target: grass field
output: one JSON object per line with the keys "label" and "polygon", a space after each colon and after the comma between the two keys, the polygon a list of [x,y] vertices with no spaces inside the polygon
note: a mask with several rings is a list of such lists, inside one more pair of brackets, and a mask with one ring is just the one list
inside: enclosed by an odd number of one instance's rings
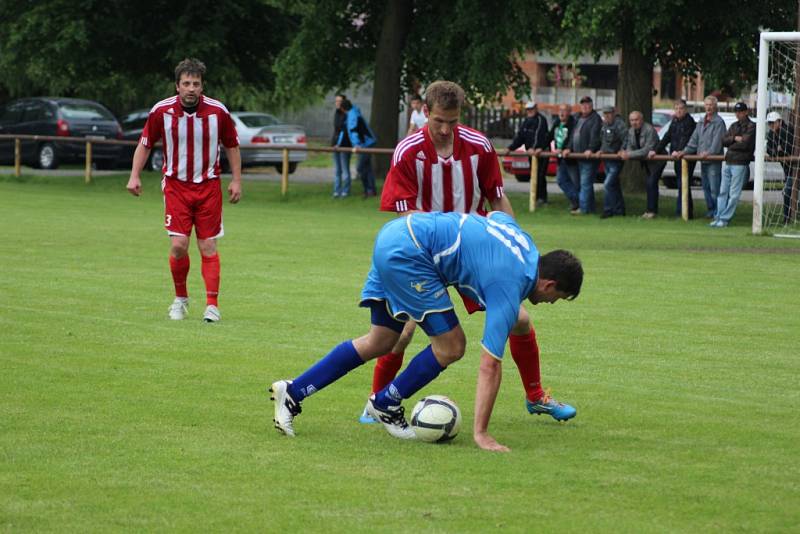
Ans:
{"label": "grass field", "polygon": [[[137,531],[388,532],[797,532],[800,528],[800,348],[800,243],[748,235],[749,211],[742,209],[732,228],[711,230],[701,221],[571,218],[559,203],[531,215],[522,211],[526,198],[512,197],[521,222],[534,236],[540,249],[568,248],[582,258],[587,273],[580,299],[531,308],[543,353],[543,378],[556,397],[576,405],[579,416],[565,424],[527,414],[517,373],[509,357],[491,428],[496,439],[512,448],[510,454],[491,454],[475,448],[470,433],[482,316],[461,316],[469,341],[467,356],[420,393],[444,393],[460,404],[467,426],[453,443],[441,446],[393,440],[381,429],[356,423],[368,393],[372,365],[365,366],[306,401],[292,441],[271,429],[271,406],[264,388],[275,379],[295,376],[339,341],[365,332],[369,314],[356,306],[376,231],[391,215],[378,213],[376,200],[331,200],[328,186],[292,186],[288,200],[280,200],[278,184],[246,182],[243,203],[225,208],[225,238],[221,241],[223,322],[203,325],[198,251],[192,251],[190,320],[172,323],[165,318],[171,290],[157,176],[147,175],[142,199],[128,196],[123,175],[98,179],[89,187],[78,178],[0,177],[0,268],[0,530],[79,532]],[[642,199],[632,199],[631,213],[641,212]],[[410,353],[425,346],[418,334]]]}

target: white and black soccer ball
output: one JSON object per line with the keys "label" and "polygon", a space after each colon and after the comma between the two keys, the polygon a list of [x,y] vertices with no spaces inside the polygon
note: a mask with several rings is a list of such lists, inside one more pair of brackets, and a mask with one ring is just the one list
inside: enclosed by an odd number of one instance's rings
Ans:
{"label": "white and black soccer ball", "polygon": [[461,422],[461,413],[456,404],[446,396],[438,395],[430,395],[421,399],[415,406],[412,412],[410,424],[416,435],[417,439],[427,442],[445,442],[454,439],[460,430]]}

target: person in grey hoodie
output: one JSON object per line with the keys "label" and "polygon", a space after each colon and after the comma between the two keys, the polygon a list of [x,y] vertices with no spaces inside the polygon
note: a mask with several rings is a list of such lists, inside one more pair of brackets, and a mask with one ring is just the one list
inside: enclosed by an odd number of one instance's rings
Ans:
{"label": "person in grey hoodie", "polygon": [[660,177],[660,163],[656,161],[646,161],[650,152],[656,148],[658,141],[658,135],[652,125],[644,121],[641,111],[632,111],[629,115],[630,128],[624,144],[620,154],[623,160],[634,159],[639,159],[647,174],[646,184],[647,196],[647,208],[641,218],[646,219],[652,219],[656,217],[658,212],[658,181]]}
{"label": "person in grey hoodie", "polygon": [[[672,154],[680,158],[684,154],[696,154],[702,157],[706,157],[710,155],[723,155],[722,139],[726,132],[725,123],[717,112],[717,98],[710,94],[703,100],[706,114],[703,120],[699,121],[688,143],[683,151]],[[705,217],[713,219],[716,211],[721,179],[722,161],[703,161],[701,165],[702,186],[708,210]]]}
{"label": "person in grey hoodie", "polygon": [[[625,206],[619,178],[620,173],[624,162],[616,159],[603,159],[605,171],[604,190],[604,207],[601,218],[605,219],[614,215],[625,216]],[[601,130],[601,146],[597,154],[617,154],[621,149],[627,136],[627,127],[624,120],[617,114],[613,106],[608,106],[602,109],[603,119]]]}

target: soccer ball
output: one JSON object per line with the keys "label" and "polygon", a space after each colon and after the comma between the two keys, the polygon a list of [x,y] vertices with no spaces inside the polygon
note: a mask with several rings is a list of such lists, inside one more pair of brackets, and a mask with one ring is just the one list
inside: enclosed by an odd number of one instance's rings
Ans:
{"label": "soccer ball", "polygon": [[461,420],[460,411],[456,404],[446,396],[438,395],[430,395],[421,399],[414,407],[411,418],[411,426],[419,440],[427,442],[445,442],[454,439],[460,430]]}

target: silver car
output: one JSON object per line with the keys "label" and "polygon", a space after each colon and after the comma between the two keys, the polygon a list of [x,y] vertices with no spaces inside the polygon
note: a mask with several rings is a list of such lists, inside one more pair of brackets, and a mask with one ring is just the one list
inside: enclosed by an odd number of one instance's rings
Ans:
{"label": "silver car", "polygon": [[[306,148],[307,140],[305,130],[300,126],[283,124],[274,116],[266,113],[252,112],[231,112],[234,121],[239,139],[243,167],[252,166],[273,165],[280,171],[282,166],[282,150],[269,150],[264,147]],[[289,173],[293,173],[299,163],[307,159],[307,151],[289,150]]]}

